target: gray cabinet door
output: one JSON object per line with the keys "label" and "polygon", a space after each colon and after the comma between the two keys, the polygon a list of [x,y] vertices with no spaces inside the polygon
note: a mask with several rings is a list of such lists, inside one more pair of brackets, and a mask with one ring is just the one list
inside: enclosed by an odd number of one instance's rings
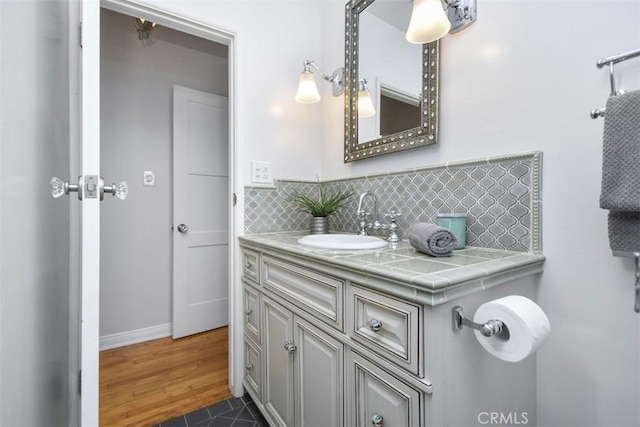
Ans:
{"label": "gray cabinet door", "polygon": [[384,371],[371,362],[351,351],[348,358],[347,369],[349,375],[348,384],[351,420],[351,426],[365,426],[404,427],[409,426],[420,427],[419,392],[397,378]]}
{"label": "gray cabinet door", "polygon": [[296,394],[297,403],[296,410],[296,426],[305,427],[315,426],[320,427],[330,426],[335,427],[344,426],[344,416],[343,345],[325,333],[300,318],[295,317],[295,343],[297,347],[294,363],[295,368]]}
{"label": "gray cabinet door", "polygon": [[264,402],[266,410],[274,422],[281,426],[294,426],[294,409],[293,358],[296,352],[290,352],[285,348],[287,343],[293,344],[293,314],[289,311],[265,296],[263,300],[264,314],[264,342],[263,349],[265,360],[265,375]]}

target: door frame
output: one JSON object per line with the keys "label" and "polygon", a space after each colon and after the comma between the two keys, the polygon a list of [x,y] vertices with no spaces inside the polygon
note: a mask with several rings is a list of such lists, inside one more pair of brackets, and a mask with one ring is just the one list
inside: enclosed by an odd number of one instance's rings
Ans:
{"label": "door frame", "polygon": [[228,77],[229,123],[229,202],[236,195],[236,206],[229,204],[229,278],[229,387],[234,396],[239,397],[243,394],[242,378],[243,374],[242,287],[236,284],[242,274],[240,258],[240,251],[237,236],[243,234],[244,226],[244,191],[239,191],[244,188],[241,158],[243,158],[242,131],[239,126],[241,114],[240,102],[242,91],[240,75],[242,66],[239,53],[242,45],[241,37],[237,32],[193,20],[177,14],[137,3],[131,0],[100,0],[102,8],[132,16],[142,16],[166,27],[228,46]]}

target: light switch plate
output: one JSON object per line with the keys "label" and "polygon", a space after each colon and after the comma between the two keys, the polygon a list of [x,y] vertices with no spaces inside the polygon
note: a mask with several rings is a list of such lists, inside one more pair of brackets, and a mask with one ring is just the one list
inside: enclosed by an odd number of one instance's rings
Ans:
{"label": "light switch plate", "polygon": [[273,185],[272,166],[271,162],[261,161],[251,161],[251,182],[255,184],[266,184]]}
{"label": "light switch plate", "polygon": [[143,174],[143,186],[155,186],[155,175],[153,171],[144,171]]}

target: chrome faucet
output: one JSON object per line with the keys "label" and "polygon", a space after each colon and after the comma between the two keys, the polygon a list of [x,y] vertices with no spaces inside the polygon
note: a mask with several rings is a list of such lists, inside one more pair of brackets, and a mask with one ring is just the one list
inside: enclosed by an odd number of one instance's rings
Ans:
{"label": "chrome faucet", "polygon": [[399,243],[400,239],[397,233],[397,219],[403,215],[399,212],[394,211],[396,210],[392,210],[387,214],[385,214],[385,218],[389,218],[391,223],[387,226],[390,232],[386,240],[392,243]]}
{"label": "chrome faucet", "polygon": [[[356,211],[358,222],[358,235],[366,236],[369,235],[369,229],[378,230],[390,230],[387,239],[390,243],[396,243],[400,241],[400,239],[397,233],[397,221],[403,214],[392,209],[385,217],[390,219],[390,224],[381,224],[377,217],[378,213],[377,204],[377,197],[368,190],[360,195],[358,206]],[[373,198],[374,201],[373,222],[369,222],[368,218],[372,214],[364,210],[363,206],[364,200],[367,196]]]}
{"label": "chrome faucet", "polygon": [[364,199],[368,196],[374,199],[374,204],[374,211],[373,211],[375,224],[377,221],[377,197],[372,193],[368,191],[360,195],[359,201],[356,214],[359,222],[359,227],[358,234],[364,236],[368,235],[368,228],[374,225],[367,222],[367,218],[372,214],[370,212],[366,212],[363,208],[363,203]]}

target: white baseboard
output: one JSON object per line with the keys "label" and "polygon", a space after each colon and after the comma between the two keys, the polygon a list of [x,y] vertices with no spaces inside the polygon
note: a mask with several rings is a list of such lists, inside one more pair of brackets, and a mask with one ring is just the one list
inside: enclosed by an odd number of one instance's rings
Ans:
{"label": "white baseboard", "polygon": [[136,330],[129,331],[103,336],[100,337],[99,344],[100,351],[135,344],[169,336],[172,336],[172,323],[166,323]]}

